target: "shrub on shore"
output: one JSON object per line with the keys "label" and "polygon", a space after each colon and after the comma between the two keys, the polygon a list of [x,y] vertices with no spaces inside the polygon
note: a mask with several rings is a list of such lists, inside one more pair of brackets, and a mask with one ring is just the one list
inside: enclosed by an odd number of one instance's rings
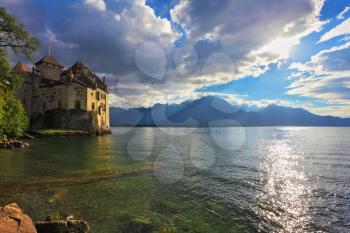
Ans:
{"label": "shrub on shore", "polygon": [[8,138],[13,138],[22,136],[25,131],[28,127],[28,120],[24,109],[20,102],[13,94],[9,93],[1,93],[0,96],[0,140],[5,140]]}
{"label": "shrub on shore", "polygon": [[25,131],[28,127],[28,120],[24,109],[22,105],[18,99],[15,95],[16,90],[20,84],[17,77],[12,74],[11,71],[10,65],[8,61],[7,54],[2,50],[0,50],[0,140],[5,140],[8,138],[18,137],[22,136]]}

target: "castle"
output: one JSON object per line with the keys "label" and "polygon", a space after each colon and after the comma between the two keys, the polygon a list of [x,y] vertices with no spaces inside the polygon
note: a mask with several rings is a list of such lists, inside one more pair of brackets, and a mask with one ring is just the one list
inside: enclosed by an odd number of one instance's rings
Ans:
{"label": "castle", "polygon": [[91,133],[102,134],[110,132],[109,117],[109,103],[107,86],[105,82],[105,78],[101,79],[79,60],[67,69],[50,54],[37,61],[31,70],[25,63],[19,62],[13,67],[13,73],[22,77],[23,81],[21,86],[17,92],[17,96],[21,101],[30,120],[30,125],[31,129],[51,128],[68,129],[75,129],[87,131]]}

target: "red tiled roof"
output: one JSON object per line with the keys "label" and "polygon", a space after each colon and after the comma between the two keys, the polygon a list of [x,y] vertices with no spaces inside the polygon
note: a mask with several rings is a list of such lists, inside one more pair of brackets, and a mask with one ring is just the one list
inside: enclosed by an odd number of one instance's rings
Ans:
{"label": "red tiled roof", "polygon": [[107,86],[100,80],[98,76],[89,69],[85,64],[80,61],[78,61],[68,70],[65,70],[66,74],[68,74],[69,70],[70,70],[74,76],[74,80],[78,80],[79,82],[83,83],[88,86],[93,88],[98,87],[106,91],[107,91]]}
{"label": "red tiled roof", "polygon": [[25,64],[21,62],[18,62],[12,69],[13,72],[16,73],[31,73],[31,69]]}
{"label": "red tiled roof", "polygon": [[69,77],[73,78],[73,73],[71,68],[70,68],[66,70],[64,70],[61,74],[61,75],[65,75]]}
{"label": "red tiled roof", "polygon": [[71,68],[71,69],[74,74],[77,73],[82,70],[84,71],[84,74],[91,76],[95,76],[95,75],[85,64],[80,61],[76,61],[78,62],[74,63],[72,67]]}

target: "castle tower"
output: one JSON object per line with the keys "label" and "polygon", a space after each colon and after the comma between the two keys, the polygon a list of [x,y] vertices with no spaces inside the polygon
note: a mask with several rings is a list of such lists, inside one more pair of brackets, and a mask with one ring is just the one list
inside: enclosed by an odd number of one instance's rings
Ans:
{"label": "castle tower", "polygon": [[62,72],[64,68],[64,66],[59,63],[53,56],[49,54],[38,61],[35,65],[39,71],[40,76],[44,77],[48,79],[59,81],[60,79],[60,75]]}

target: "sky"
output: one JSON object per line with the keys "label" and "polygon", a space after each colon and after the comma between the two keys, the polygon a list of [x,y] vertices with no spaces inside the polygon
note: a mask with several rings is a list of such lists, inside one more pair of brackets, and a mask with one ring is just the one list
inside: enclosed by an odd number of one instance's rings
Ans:
{"label": "sky", "polygon": [[[243,106],[249,109],[261,108],[271,104],[304,108],[316,114],[350,117],[350,0],[200,0],[70,0],[0,0],[0,5],[5,7],[20,20],[33,35],[41,39],[42,45],[40,52],[35,56],[35,61],[48,53],[48,39],[53,38],[52,55],[68,68],[81,56],[84,63],[101,77],[105,76],[109,86],[111,105],[122,107],[152,106],[156,103],[178,103],[208,95],[218,95],[233,104]],[[11,56],[13,64],[21,58]]]}

